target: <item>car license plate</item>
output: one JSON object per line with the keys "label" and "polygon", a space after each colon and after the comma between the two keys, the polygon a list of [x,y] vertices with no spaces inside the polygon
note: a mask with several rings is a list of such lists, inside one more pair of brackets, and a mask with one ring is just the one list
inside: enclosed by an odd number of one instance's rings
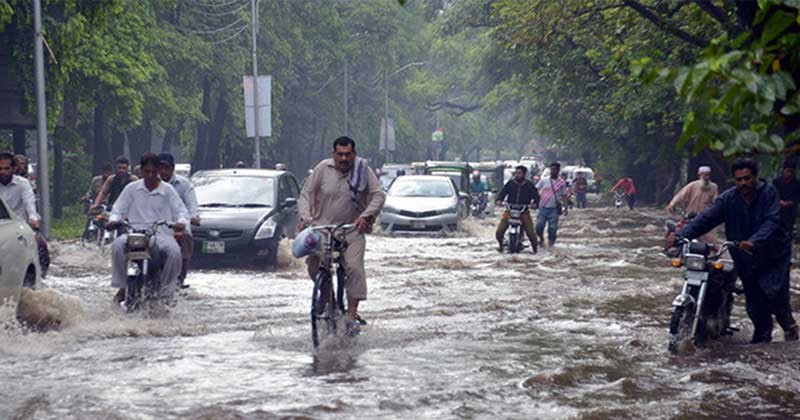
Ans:
{"label": "car license plate", "polygon": [[210,254],[225,254],[225,242],[221,241],[204,241],[203,244],[203,253]]}
{"label": "car license plate", "polygon": [[422,221],[411,221],[411,227],[415,229],[425,229],[426,227],[425,223]]}

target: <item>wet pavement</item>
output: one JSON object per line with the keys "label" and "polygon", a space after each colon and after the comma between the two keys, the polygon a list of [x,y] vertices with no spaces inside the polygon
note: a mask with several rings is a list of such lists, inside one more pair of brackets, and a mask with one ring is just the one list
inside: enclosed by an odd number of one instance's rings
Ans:
{"label": "wet pavement", "polygon": [[[59,244],[47,290],[26,294],[27,316],[51,330],[31,333],[8,319],[0,327],[0,419],[128,419],[151,418],[227,419],[298,418],[681,418],[798,418],[800,411],[800,344],[782,342],[782,332],[775,330],[776,343],[754,346],[746,344],[751,332],[740,297],[734,310],[734,321],[743,331],[692,354],[670,355],[667,350],[670,303],[681,286],[680,275],[660,254],[662,214],[654,210],[621,211],[597,208],[572,212],[563,222],[559,243],[552,249],[512,256],[497,254],[492,220],[468,221],[460,235],[430,238],[371,236],[368,241],[367,265],[371,298],[363,304],[362,313],[369,323],[357,339],[329,338],[316,353],[311,344],[308,314],[311,285],[301,265],[282,254],[281,268],[264,272],[232,270],[192,272],[188,281],[191,285],[168,316],[126,315],[111,304],[108,257],[73,244]],[[798,277],[793,278],[793,307],[800,308]]]}

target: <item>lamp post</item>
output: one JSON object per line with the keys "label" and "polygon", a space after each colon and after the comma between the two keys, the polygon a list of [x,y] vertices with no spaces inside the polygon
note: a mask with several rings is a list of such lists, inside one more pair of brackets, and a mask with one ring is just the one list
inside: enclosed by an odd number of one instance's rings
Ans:
{"label": "lamp post", "polygon": [[[389,75],[384,70],[384,109],[383,128],[385,148],[385,159],[386,163],[390,162],[390,154],[388,138],[389,136],[388,114],[389,104],[388,97]],[[411,67],[422,66],[426,64],[425,62],[411,62],[399,68],[392,73],[391,76],[397,75]]]}
{"label": "lamp post", "polygon": [[43,51],[41,8],[41,0],[33,0],[34,8],[34,48],[35,70],[35,86],[37,113],[37,128],[38,150],[38,172],[41,212],[42,219],[40,229],[45,238],[49,238],[51,220],[50,215],[49,168],[47,126]]}

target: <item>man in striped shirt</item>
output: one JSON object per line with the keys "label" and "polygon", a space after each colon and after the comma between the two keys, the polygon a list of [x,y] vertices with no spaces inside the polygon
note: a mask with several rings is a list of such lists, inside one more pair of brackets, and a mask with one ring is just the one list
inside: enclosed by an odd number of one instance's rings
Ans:
{"label": "man in striped shirt", "polygon": [[545,226],[547,226],[549,247],[556,243],[558,225],[560,214],[560,205],[563,204],[566,209],[566,200],[568,196],[568,187],[566,181],[559,177],[560,167],[560,163],[554,161],[550,166],[550,176],[542,178],[536,185],[540,196],[540,206],[537,217],[536,232],[542,242],[544,233]]}

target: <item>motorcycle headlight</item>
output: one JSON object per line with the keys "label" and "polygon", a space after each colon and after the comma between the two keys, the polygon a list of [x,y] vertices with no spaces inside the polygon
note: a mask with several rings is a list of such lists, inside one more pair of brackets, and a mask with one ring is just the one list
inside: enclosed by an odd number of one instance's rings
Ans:
{"label": "motorcycle headlight", "polygon": [[272,238],[275,234],[276,229],[277,225],[273,218],[271,217],[264,221],[259,228],[254,238],[255,240]]}
{"label": "motorcycle headlight", "polygon": [[699,271],[706,271],[706,261],[705,257],[698,255],[687,255],[685,259],[685,265],[688,270]]}

